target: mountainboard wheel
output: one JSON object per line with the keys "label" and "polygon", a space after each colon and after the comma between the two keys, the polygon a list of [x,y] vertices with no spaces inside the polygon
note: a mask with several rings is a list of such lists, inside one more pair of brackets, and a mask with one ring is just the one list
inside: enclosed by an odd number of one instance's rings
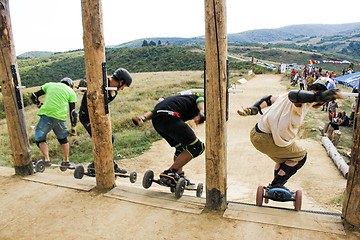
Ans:
{"label": "mountainboard wheel", "polygon": [[196,197],[201,197],[201,196],[203,192],[203,183],[199,183],[197,186],[196,193]]}
{"label": "mountainboard wheel", "polygon": [[131,183],[135,183],[137,179],[137,175],[136,171],[132,171],[130,174],[129,178]]}
{"label": "mountainboard wheel", "polygon": [[[263,201],[264,199],[264,203],[268,204],[269,202],[269,198],[265,198],[264,196]],[[268,196],[268,194],[266,190],[264,194],[266,196]]]}
{"label": "mountainboard wheel", "polygon": [[302,200],[302,192],[301,190],[297,190],[295,194],[295,198],[294,205],[296,211],[300,211],[301,210]]}
{"label": "mountainboard wheel", "polygon": [[257,190],[256,201],[256,206],[262,206],[263,200],[263,196],[264,188],[263,186],[259,186]]}
{"label": "mountainboard wheel", "polygon": [[177,183],[176,185],[175,192],[175,197],[177,198],[181,198],[185,189],[186,181],[184,178],[180,178]]}
{"label": "mountainboard wheel", "polygon": [[36,162],[35,166],[35,170],[36,172],[40,172],[40,173],[44,172],[45,168],[45,162],[42,160],[40,160]]}
{"label": "mountainboard wheel", "polygon": [[143,181],[142,184],[145,189],[149,188],[152,184],[154,176],[154,174],[152,170],[147,170],[144,175],[143,177]]}
{"label": "mountainboard wheel", "polygon": [[84,175],[84,167],[81,165],[80,165],[76,167],[74,171],[74,177],[77,179],[82,179]]}
{"label": "mountainboard wheel", "polygon": [[61,171],[64,172],[67,170],[67,166],[63,165],[64,163],[63,162],[59,162],[60,168]]}

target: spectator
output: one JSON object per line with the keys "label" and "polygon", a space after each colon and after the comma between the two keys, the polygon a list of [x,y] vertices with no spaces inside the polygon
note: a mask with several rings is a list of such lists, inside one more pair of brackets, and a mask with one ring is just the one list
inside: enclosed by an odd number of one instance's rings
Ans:
{"label": "spectator", "polygon": [[349,126],[349,122],[350,122],[349,118],[344,111],[341,113],[339,113],[340,118],[336,120],[338,121],[336,122],[330,122],[330,124],[334,129],[335,130],[339,130],[339,126]]}
{"label": "spectator", "polygon": [[333,119],[335,116],[336,118],[336,108],[338,108],[338,105],[334,99],[332,102],[331,100],[328,104],[329,114],[329,119],[331,123]]}

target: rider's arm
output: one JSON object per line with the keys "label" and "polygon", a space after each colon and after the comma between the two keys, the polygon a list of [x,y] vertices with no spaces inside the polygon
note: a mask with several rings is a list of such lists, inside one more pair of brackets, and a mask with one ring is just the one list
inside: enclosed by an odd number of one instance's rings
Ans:
{"label": "rider's arm", "polygon": [[261,109],[265,108],[272,105],[276,100],[278,96],[267,95],[263,97],[252,106],[247,108],[242,111],[239,110],[237,111],[239,115],[244,116],[251,115],[255,115],[259,113],[262,114]]}
{"label": "rider's arm", "polygon": [[338,98],[342,98],[341,94],[340,94],[338,89],[329,89],[331,90],[312,92],[314,91],[294,90],[293,90],[288,93],[288,97],[291,102],[296,103],[303,103],[324,102],[329,102]]}
{"label": "rider's arm", "polygon": [[76,134],[76,127],[75,129],[77,122],[78,114],[75,109],[75,103],[69,103],[70,119],[71,124],[71,128],[70,135],[73,136]]}
{"label": "rider's arm", "polygon": [[37,105],[41,104],[40,103],[39,99],[38,98],[46,93],[41,89],[39,91],[35,92],[32,93],[30,97],[33,103]]}

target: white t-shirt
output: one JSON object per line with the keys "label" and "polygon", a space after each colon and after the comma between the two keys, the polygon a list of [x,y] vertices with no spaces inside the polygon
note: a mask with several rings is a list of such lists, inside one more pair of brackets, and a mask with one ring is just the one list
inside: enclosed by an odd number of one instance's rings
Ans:
{"label": "white t-shirt", "polygon": [[279,95],[275,102],[265,111],[263,115],[258,122],[258,126],[260,130],[266,133],[272,133],[273,138],[276,145],[280,147],[285,147],[290,145],[294,139],[303,120],[306,114],[309,110],[313,103],[303,103],[301,107],[296,107],[288,98],[288,93],[284,93],[286,94]]}

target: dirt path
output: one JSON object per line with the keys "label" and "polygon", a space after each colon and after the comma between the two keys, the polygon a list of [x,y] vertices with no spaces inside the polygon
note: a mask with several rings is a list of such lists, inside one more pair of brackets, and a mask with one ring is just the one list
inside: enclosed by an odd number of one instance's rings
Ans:
{"label": "dirt path", "polygon": [[[215,213],[204,213],[200,215],[189,214],[141,205],[104,197],[102,193],[94,190],[89,193],[53,186],[26,181],[14,176],[8,177],[0,177],[0,239],[170,239],[175,238],[198,239],[274,239],[280,237],[286,239],[357,239],[349,235],[347,237],[336,235],[241,221],[225,219]],[[236,109],[252,104],[265,94],[277,94],[287,91],[280,83],[280,77],[276,75],[257,76],[245,84],[237,87],[245,91],[240,94],[230,94],[230,117],[228,123],[228,157],[227,161],[228,171],[228,200],[254,203],[257,185],[267,185],[272,179],[273,163],[270,159],[253,148],[249,140],[249,132],[260,116],[240,117],[236,114]],[[344,191],[346,182],[327,155],[321,143],[308,139],[299,141],[308,151],[308,162],[288,184],[289,188],[303,190],[303,210],[341,212],[341,206],[335,206],[331,201]],[[142,174],[148,169],[153,169],[156,175],[169,166],[172,158],[173,151],[164,140],[154,143],[150,150],[137,158],[121,160],[120,165],[129,171],[136,170],[140,179],[131,186],[141,188]],[[188,164],[185,169],[187,175],[193,182],[205,182],[205,158],[204,154]],[[199,138],[205,141],[204,125],[194,128]],[[63,173],[56,169],[46,169],[47,173],[55,174],[72,175],[71,170]],[[276,202],[275,206],[292,208],[292,204]],[[151,188],[168,192],[166,188],[155,186]],[[124,184],[124,179],[119,179],[117,185]]]}

